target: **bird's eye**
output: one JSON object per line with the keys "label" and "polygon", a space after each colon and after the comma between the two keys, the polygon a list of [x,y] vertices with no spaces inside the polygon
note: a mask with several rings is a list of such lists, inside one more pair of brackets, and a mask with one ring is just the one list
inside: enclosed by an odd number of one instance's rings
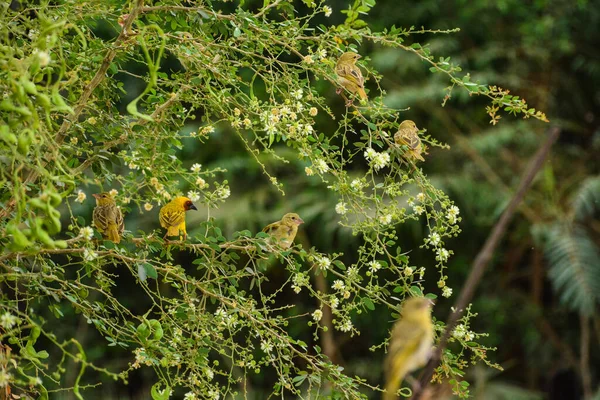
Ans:
{"label": "bird's eye", "polygon": [[291,219],[295,220],[296,219],[293,215],[291,218]]}

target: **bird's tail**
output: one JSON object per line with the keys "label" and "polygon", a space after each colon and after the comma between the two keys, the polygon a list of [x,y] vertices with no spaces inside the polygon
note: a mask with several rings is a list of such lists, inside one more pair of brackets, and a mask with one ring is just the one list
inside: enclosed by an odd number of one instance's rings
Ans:
{"label": "bird's tail", "polygon": [[404,378],[407,372],[405,368],[400,369],[395,371],[389,371],[387,376],[386,381],[385,391],[382,396],[382,400],[396,400],[399,398],[396,394],[397,390],[399,389]]}
{"label": "bird's tail", "polygon": [[415,151],[410,151],[411,155],[415,158],[421,161],[425,161],[425,160],[419,152]]}
{"label": "bird's tail", "polygon": [[116,224],[109,224],[106,231],[106,235],[108,239],[117,244],[120,243],[121,237],[118,231],[117,226]]}

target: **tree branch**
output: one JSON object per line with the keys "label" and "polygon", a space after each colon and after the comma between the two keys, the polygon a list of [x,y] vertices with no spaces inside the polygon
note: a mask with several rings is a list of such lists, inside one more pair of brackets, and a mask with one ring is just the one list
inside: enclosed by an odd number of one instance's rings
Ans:
{"label": "tree branch", "polygon": [[435,369],[440,362],[442,353],[446,347],[452,331],[472,298],[474,293],[497,246],[504,234],[514,214],[537,173],[541,168],[553,144],[561,133],[558,127],[551,128],[545,141],[532,158],[527,169],[524,173],[516,193],[496,224],[493,228],[484,245],[474,261],[469,275],[448,319],[444,333],[431,359],[422,375],[420,388],[416,388],[412,400],[419,400],[423,393],[423,389],[429,385]]}

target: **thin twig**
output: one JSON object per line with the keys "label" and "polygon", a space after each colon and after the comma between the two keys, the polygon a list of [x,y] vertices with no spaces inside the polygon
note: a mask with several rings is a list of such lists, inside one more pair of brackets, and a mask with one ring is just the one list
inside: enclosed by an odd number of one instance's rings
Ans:
{"label": "thin twig", "polygon": [[542,166],[553,144],[557,139],[560,133],[560,128],[554,127],[549,130],[547,138],[532,158],[522,178],[516,193],[489,235],[487,240],[474,261],[469,275],[447,321],[445,330],[436,349],[421,378],[421,386],[415,389],[412,399],[419,400],[425,388],[429,385],[435,369],[440,362],[442,353],[446,347],[452,331],[472,298],[475,291],[495,250],[525,194],[530,187],[533,180]]}

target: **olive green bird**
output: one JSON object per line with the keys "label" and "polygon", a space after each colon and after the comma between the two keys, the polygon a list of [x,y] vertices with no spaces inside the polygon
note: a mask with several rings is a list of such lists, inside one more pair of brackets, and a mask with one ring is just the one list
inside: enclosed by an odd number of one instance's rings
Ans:
{"label": "olive green bird", "polygon": [[424,158],[420,155],[423,151],[422,143],[418,135],[418,129],[415,123],[411,120],[405,120],[400,125],[398,130],[394,136],[394,140],[397,145],[406,145],[408,148],[405,154],[407,157],[424,161]]}
{"label": "olive green bird", "polygon": [[124,230],[124,222],[123,215],[119,207],[117,206],[115,201],[109,193],[104,192],[99,194],[93,194],[96,200],[96,206],[93,211],[93,223],[96,228],[103,236],[105,238],[117,244],[121,242],[121,236]]}
{"label": "olive green bird", "polygon": [[185,212],[189,210],[197,210],[197,208],[189,198],[181,196],[174,199],[161,208],[159,215],[159,219],[161,226],[168,230],[162,239],[166,239],[170,236],[180,236],[180,232],[183,232],[183,241],[187,240],[187,235],[185,219]]}
{"label": "olive green bird", "polygon": [[[352,52],[344,52],[338,60],[335,70],[338,77],[338,82],[348,91],[353,94],[359,94],[361,101],[367,99],[367,95],[364,89],[364,79],[361,71],[355,62],[362,57],[360,55]],[[340,89],[337,93],[341,93]]]}
{"label": "olive green bird", "polygon": [[300,224],[305,222],[295,213],[286,213],[280,221],[275,222],[268,225],[263,229],[263,232],[270,234],[277,244],[284,249],[290,248],[296,236]]}
{"label": "olive green bird", "polygon": [[423,297],[416,297],[405,300],[402,306],[400,318],[393,327],[388,347],[388,352],[385,362],[384,368],[386,376],[386,385],[382,400],[392,400],[397,398],[396,392],[400,388],[402,381],[407,374],[425,365],[431,356],[434,337],[434,329],[431,317],[431,300]]}

